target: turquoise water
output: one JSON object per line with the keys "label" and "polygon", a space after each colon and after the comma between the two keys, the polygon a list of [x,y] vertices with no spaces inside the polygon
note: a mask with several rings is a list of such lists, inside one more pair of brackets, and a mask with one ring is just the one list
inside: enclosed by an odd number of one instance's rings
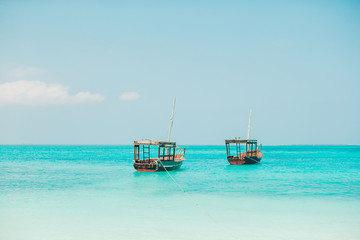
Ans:
{"label": "turquoise water", "polygon": [[136,172],[132,166],[133,146],[0,146],[0,239],[180,239],[360,239],[360,146],[263,146],[264,157],[261,164],[237,166],[228,165],[224,146],[187,146],[186,160],[180,170],[171,172],[176,182],[190,194],[184,194],[165,172],[149,173]]}

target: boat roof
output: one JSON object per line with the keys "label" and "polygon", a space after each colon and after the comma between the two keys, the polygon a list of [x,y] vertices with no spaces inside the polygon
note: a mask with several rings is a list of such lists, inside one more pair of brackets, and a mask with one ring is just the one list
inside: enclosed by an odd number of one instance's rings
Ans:
{"label": "boat roof", "polygon": [[170,146],[175,146],[176,148],[176,142],[171,142],[155,140],[147,139],[149,140],[134,141],[134,145],[153,145]]}
{"label": "boat roof", "polygon": [[257,143],[257,140],[250,140],[236,139],[232,139],[230,140],[225,140],[225,143]]}

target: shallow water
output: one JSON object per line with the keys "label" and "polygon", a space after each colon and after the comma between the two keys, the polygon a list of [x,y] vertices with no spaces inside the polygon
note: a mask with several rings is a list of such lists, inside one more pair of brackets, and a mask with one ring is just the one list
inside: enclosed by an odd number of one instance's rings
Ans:
{"label": "shallow water", "polygon": [[0,146],[0,239],[176,239],[351,239],[360,239],[360,154],[360,146],[263,146],[264,157],[261,164],[237,166],[228,165],[224,146],[187,146],[186,160],[180,170],[171,172],[174,179],[185,189],[187,193],[182,192],[165,172],[149,173],[136,172],[132,166],[133,146]]}

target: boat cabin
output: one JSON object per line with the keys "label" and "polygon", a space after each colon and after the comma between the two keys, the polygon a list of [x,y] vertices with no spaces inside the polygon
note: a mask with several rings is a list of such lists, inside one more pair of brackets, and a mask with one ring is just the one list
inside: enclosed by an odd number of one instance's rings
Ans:
{"label": "boat cabin", "polygon": [[185,148],[181,148],[177,147],[175,142],[171,142],[152,140],[144,140],[140,141],[134,141],[134,166],[136,170],[141,171],[152,171],[173,170],[179,168],[181,165],[185,155]]}
{"label": "boat cabin", "polygon": [[226,148],[227,158],[230,164],[235,165],[248,164],[259,163],[262,157],[264,155],[261,153],[262,145],[258,146],[257,141],[258,140],[247,140],[235,139],[237,138],[229,140],[225,140]]}

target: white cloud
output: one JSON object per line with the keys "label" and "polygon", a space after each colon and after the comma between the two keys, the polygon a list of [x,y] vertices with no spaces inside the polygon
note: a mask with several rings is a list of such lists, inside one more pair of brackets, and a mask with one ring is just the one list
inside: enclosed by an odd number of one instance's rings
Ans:
{"label": "white cloud", "polygon": [[119,98],[122,100],[129,101],[134,101],[140,98],[140,95],[136,92],[125,92],[121,94]]}
{"label": "white cloud", "polygon": [[100,94],[95,94],[88,92],[80,92],[76,94],[74,98],[75,98],[75,101],[79,103],[86,102],[99,102],[104,101],[106,97]]}
{"label": "white cloud", "polygon": [[78,103],[95,102],[99,102],[104,101],[106,97],[102,95],[98,94],[94,94],[89,92],[80,92],[73,96],[68,93],[69,87],[58,84],[49,84],[39,81],[31,81],[23,80],[21,81],[17,81],[0,84],[0,105],[54,105],[71,104]]}

